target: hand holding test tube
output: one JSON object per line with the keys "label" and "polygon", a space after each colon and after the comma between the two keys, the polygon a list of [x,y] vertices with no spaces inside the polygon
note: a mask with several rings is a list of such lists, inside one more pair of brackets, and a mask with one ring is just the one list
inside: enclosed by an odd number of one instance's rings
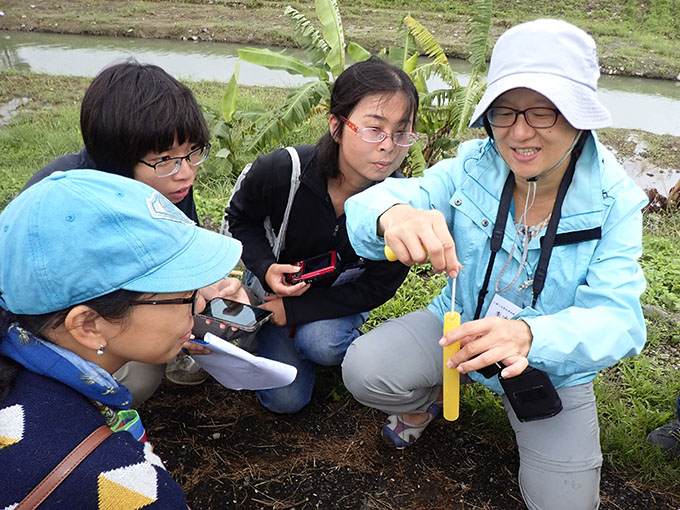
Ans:
{"label": "hand holding test tube", "polygon": [[[458,352],[460,348],[460,342],[457,342],[443,347],[443,414],[445,419],[449,421],[454,421],[459,417],[460,375],[456,369],[451,369],[446,366],[448,359]],[[451,310],[445,314],[443,333],[444,335],[448,332],[460,326],[460,314],[455,311],[455,300],[456,278],[452,278],[452,287]],[[394,261],[398,259],[392,250],[386,245],[384,250],[387,260]]]}

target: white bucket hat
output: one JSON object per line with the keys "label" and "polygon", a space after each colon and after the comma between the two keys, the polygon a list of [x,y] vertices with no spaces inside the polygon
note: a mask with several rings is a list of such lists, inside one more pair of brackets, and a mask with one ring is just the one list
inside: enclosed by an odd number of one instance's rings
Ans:
{"label": "white bucket hat", "polygon": [[493,48],[487,80],[487,88],[474,112],[470,123],[470,127],[482,127],[483,115],[497,97],[509,90],[517,88],[527,88],[542,94],[554,104],[573,128],[586,130],[611,126],[611,115],[597,99],[597,82],[600,75],[595,42],[585,31],[562,20],[540,19],[515,26],[502,34]]}

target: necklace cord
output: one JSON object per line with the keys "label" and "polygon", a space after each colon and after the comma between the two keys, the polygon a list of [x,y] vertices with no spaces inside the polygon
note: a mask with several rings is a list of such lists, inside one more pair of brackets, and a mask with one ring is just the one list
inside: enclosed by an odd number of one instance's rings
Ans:
{"label": "necklace cord", "polygon": [[[561,207],[575,172],[575,167],[587,137],[578,135],[567,153],[574,153],[560,184],[547,229],[546,234],[541,241],[541,252],[533,283],[533,291],[532,308],[536,305],[537,300],[544,286],[550,257],[554,243],[558,224],[561,216]],[[515,183],[514,174],[510,171],[504,185],[502,193],[490,244],[491,251],[483,284],[478,295],[477,305],[475,313],[474,320],[479,319],[485,298],[488,293],[488,285],[497,253],[501,247]]]}

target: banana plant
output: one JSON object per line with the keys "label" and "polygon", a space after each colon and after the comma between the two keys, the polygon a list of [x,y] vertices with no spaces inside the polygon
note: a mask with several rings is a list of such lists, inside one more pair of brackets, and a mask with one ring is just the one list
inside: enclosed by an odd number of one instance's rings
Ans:
{"label": "banana plant", "polygon": [[[412,79],[418,90],[420,98],[420,109],[415,129],[421,134],[421,139],[409,152],[407,174],[417,175],[443,157],[449,157],[460,142],[460,137],[466,130],[475,106],[485,89],[486,83],[483,74],[487,68],[486,57],[489,47],[489,33],[493,4],[493,0],[476,0],[475,13],[468,31],[470,38],[470,56],[468,60],[472,65],[470,79],[465,87],[460,84],[448,61],[446,54],[430,32],[409,14],[402,21],[407,30],[402,47],[399,52],[390,52],[390,58],[394,59],[393,55],[400,57],[399,63]],[[445,83],[445,88],[429,91],[427,81],[433,76],[437,76]],[[428,59],[426,63],[417,64],[418,51],[413,47],[413,40]]]}
{"label": "banana plant", "polygon": [[251,121],[251,136],[247,143],[246,150],[253,151],[280,141],[284,135],[302,124],[314,113],[328,109],[330,94],[334,80],[345,68],[348,54],[354,61],[362,61],[370,58],[370,53],[359,45],[354,43],[346,44],[341,18],[336,0],[315,0],[315,12],[321,27],[319,31],[307,17],[291,6],[285,8],[284,13],[292,23],[295,37],[303,48],[309,62],[304,62],[283,52],[277,52],[266,49],[247,48],[238,50],[239,58],[244,61],[312,79],[292,92],[281,106],[272,111],[254,110],[238,112],[237,117]]}
{"label": "banana plant", "polygon": [[227,86],[227,91],[223,97],[219,111],[203,105],[204,115],[207,123],[210,127],[211,133],[211,137],[214,141],[214,146],[212,152],[215,156],[224,162],[223,166],[220,170],[228,175],[232,173],[236,165],[236,156],[237,150],[242,142],[235,134],[235,124],[236,102],[238,94],[238,80],[240,64],[237,60],[233,74]]}

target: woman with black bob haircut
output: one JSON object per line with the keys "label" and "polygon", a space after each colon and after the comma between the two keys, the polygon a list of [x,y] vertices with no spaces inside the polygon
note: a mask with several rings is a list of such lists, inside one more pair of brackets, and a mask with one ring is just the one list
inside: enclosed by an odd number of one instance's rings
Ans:
{"label": "woman with black bob haircut", "polygon": [[[222,279],[238,261],[241,251],[239,242],[198,227],[157,191],[131,179],[88,169],[55,173],[17,196],[0,215],[0,259],[11,262],[0,265],[0,466],[0,508],[13,508],[23,502],[22,508],[60,509],[66,507],[84,510],[106,508],[187,509],[182,489],[174,482],[152,450],[139,415],[131,409],[131,391],[112,376],[128,361],[163,364],[175,357],[191,336],[194,315],[206,304],[198,290]],[[50,494],[48,475],[66,459],[85,457],[69,474],[61,475]],[[74,453],[79,444],[91,437],[102,439],[85,454]],[[92,242],[92,232],[98,232],[97,242]]]}
{"label": "woman with black bob haircut", "polygon": [[[280,149],[260,157],[241,174],[226,210],[222,231],[240,240],[244,245],[243,262],[249,271],[244,277],[245,286],[257,287],[266,302],[261,306],[274,312],[273,321],[264,325],[258,333],[258,355],[297,366],[297,380],[283,388],[259,391],[258,396],[263,405],[274,412],[295,413],[311,400],[317,365],[332,366],[340,364],[349,345],[360,334],[359,327],[365,322],[369,311],[391,298],[407,274],[407,268],[400,264],[366,261],[357,256],[349,242],[345,226],[344,203],[347,198],[397,173],[417,135],[414,131],[418,106],[418,95],[415,87],[406,73],[375,57],[348,67],[335,81],[330,98],[329,130],[316,144]],[[331,252],[337,254],[336,269],[329,277],[310,282],[294,280],[298,262]]]}
{"label": "woman with black bob haircut", "polygon": [[86,91],[81,105],[80,126],[85,146],[79,152],[60,157],[33,175],[26,185],[28,187],[55,171],[88,168],[136,179],[157,189],[191,219],[200,224],[193,197],[193,186],[198,165],[207,159],[210,148],[210,133],[199,105],[189,89],[158,66],[130,60],[104,68],[93,80]]}

